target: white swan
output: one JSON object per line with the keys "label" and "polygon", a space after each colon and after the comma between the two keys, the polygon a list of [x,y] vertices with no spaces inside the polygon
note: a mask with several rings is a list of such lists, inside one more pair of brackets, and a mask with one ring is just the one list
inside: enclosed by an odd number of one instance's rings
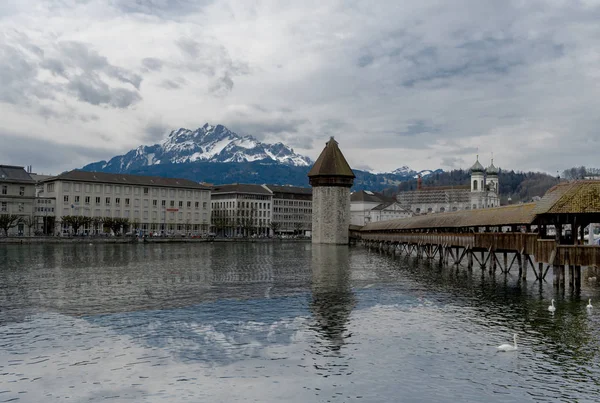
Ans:
{"label": "white swan", "polygon": [[514,341],[514,345],[508,344],[503,344],[497,347],[497,350],[505,352],[512,351],[514,351],[518,349],[517,344],[517,336],[516,332],[513,336]]}
{"label": "white swan", "polygon": [[588,305],[585,307],[588,309],[592,309],[593,307],[591,303],[591,299],[588,300]]}
{"label": "white swan", "polygon": [[552,312],[553,313],[554,313],[556,309],[554,305],[554,299],[551,300],[551,304],[548,308],[548,311]]}

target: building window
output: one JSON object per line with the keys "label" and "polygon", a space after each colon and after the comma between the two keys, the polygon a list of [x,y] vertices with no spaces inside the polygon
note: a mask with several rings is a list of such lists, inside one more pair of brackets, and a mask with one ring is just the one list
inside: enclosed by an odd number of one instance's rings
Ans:
{"label": "building window", "polygon": [[111,202],[111,198],[110,197],[106,197],[105,199],[105,203],[108,207],[109,206]]}
{"label": "building window", "polygon": [[0,211],[5,212],[7,212],[8,208],[7,207],[7,202],[1,202],[0,209]]}
{"label": "building window", "polygon": [[64,191],[67,192],[70,190],[70,184],[68,183],[64,183],[63,188]]}
{"label": "building window", "polygon": [[121,186],[115,186],[115,194],[120,195],[121,193]]}
{"label": "building window", "polygon": [[474,180],[473,183],[473,190],[478,190],[478,184],[477,180]]}
{"label": "building window", "polygon": [[88,205],[90,204],[90,196],[86,196],[85,199],[85,204]]}
{"label": "building window", "polygon": [[23,186],[21,186],[19,190],[19,194],[20,196],[24,196],[25,194],[25,187]]}
{"label": "building window", "polygon": [[161,206],[164,207],[166,207],[166,200],[162,200],[161,202]]}
{"label": "building window", "polygon": [[195,202],[195,208],[198,209],[199,207],[199,202]]}
{"label": "building window", "polygon": [[18,203],[18,212],[24,212],[24,203]]}
{"label": "building window", "polygon": [[183,206],[183,201],[179,201],[179,207],[182,208]]}
{"label": "building window", "polygon": [[191,201],[188,201],[187,203],[187,207],[190,208],[191,208]]}
{"label": "building window", "polygon": [[112,186],[110,185],[106,185],[105,187],[105,191],[107,194],[111,194],[112,188]]}
{"label": "building window", "polygon": [[170,207],[174,207],[175,203],[174,199],[173,201],[172,199],[170,202]]}
{"label": "building window", "polygon": [[95,199],[95,203],[96,205],[100,205],[101,203],[101,199],[100,197],[96,197]]}
{"label": "building window", "polygon": [[125,198],[125,205],[127,208],[130,204],[130,200],[129,198]]}
{"label": "building window", "polygon": [[148,187],[144,187],[143,190],[144,195],[148,195],[149,194],[149,190]]}
{"label": "building window", "polygon": [[68,203],[69,201],[69,196],[67,195],[65,195],[63,199],[65,203]]}
{"label": "building window", "polygon": [[153,207],[157,207],[157,202],[158,202],[155,198],[153,201]]}
{"label": "building window", "polygon": [[203,209],[206,209],[207,207],[207,202],[203,202]]}
{"label": "building window", "polygon": [[80,201],[80,196],[74,196],[74,202],[78,204]]}
{"label": "building window", "polygon": [[2,185],[2,187],[1,194],[3,195],[7,195],[8,191],[8,189],[7,185]]}
{"label": "building window", "polygon": [[120,204],[120,198],[116,197],[118,198],[115,198],[115,203],[118,207]]}

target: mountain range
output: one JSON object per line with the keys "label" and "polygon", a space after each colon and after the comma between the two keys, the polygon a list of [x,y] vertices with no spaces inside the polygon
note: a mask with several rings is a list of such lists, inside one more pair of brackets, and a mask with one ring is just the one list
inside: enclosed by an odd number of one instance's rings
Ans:
{"label": "mountain range", "polygon": [[[125,173],[177,177],[216,184],[235,183],[268,183],[299,186],[308,186],[307,173],[314,162],[309,158],[296,153],[293,149],[282,143],[269,144],[261,142],[251,136],[241,136],[222,125],[213,126],[207,123],[194,131],[182,128],[172,131],[163,142],[148,146],[142,145],[122,155],[116,156],[107,161],[99,161],[84,166],[82,170],[115,173]],[[373,173],[354,169],[356,176],[354,190],[366,189],[378,191],[395,186],[404,181],[415,178],[419,175],[424,176],[444,171],[440,170],[426,170],[418,172],[404,166],[391,172],[385,173]]]}

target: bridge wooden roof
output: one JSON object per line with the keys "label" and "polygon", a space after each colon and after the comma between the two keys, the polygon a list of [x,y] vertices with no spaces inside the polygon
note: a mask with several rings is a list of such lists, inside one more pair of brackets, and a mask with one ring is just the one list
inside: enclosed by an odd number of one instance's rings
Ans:
{"label": "bridge wooden roof", "polygon": [[453,212],[429,214],[408,218],[377,222],[368,224],[363,227],[361,231],[385,231],[423,229],[446,228],[462,228],[488,226],[523,225],[531,224],[535,218],[535,213],[536,203],[527,203],[493,208],[469,210],[464,210]]}
{"label": "bridge wooden roof", "polygon": [[578,180],[580,181],[567,182],[561,183],[548,190],[542,199],[537,202],[537,206],[535,210],[535,215],[550,214],[577,214],[600,213],[600,181],[596,180]]}

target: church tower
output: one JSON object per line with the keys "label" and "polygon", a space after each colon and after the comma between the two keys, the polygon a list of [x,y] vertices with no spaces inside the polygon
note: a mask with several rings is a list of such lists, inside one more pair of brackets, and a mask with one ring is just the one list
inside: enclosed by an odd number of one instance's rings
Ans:
{"label": "church tower", "polygon": [[490,207],[497,207],[500,205],[499,200],[499,182],[498,178],[499,170],[494,166],[492,157],[491,161],[491,165],[486,169],[486,183],[488,191],[488,199]]}
{"label": "church tower", "polygon": [[485,175],[485,169],[478,160],[478,155],[477,159],[473,166],[470,168],[471,174],[471,208],[476,209],[485,207],[484,202],[482,197],[485,193],[485,181],[484,183]]}
{"label": "church tower", "polygon": [[312,244],[348,244],[348,235],[350,220],[350,192],[355,176],[333,137],[332,136],[308,174],[310,184],[313,188],[312,211]]}

